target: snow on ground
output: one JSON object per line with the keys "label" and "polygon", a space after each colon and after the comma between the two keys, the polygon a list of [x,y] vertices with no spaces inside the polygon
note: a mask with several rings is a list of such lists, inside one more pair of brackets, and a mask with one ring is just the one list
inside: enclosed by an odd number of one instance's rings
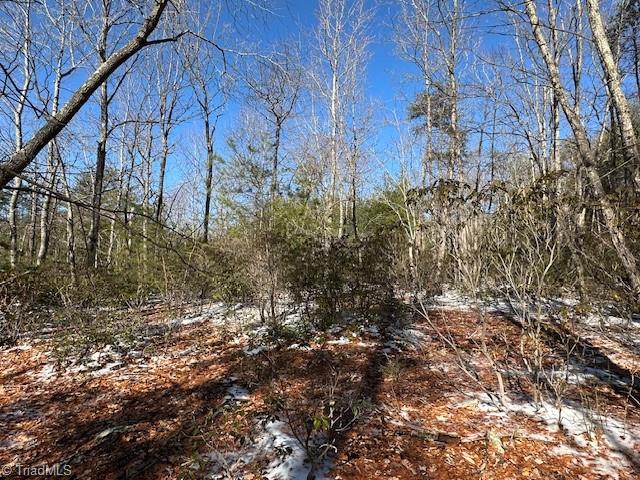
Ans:
{"label": "snow on ground", "polygon": [[373,337],[377,338],[381,336],[380,334],[379,327],[376,325],[362,325],[360,328],[361,332],[370,336]]}
{"label": "snow on ground", "polygon": [[[517,430],[524,416],[538,420],[549,435],[546,440],[556,442],[560,431],[571,440],[570,445],[552,447],[555,454],[574,456],[594,471],[610,478],[618,478],[618,467],[635,462],[640,465],[640,427],[611,416],[605,416],[575,403],[564,402],[560,409],[547,401],[538,406],[520,400],[511,402],[505,412],[501,410],[485,395],[477,395],[475,408],[497,423],[498,427],[510,433]],[[254,430],[252,436],[238,450],[222,452],[216,451],[206,455],[215,465],[210,478],[243,478],[242,471],[259,465],[264,467],[261,473],[267,480],[306,479],[310,467],[305,450],[294,437],[286,423],[272,417],[247,424]],[[232,328],[228,344],[240,346],[236,349],[249,357],[274,348],[267,340],[268,326],[261,324],[258,309],[251,307],[216,303],[195,308],[166,323],[172,326],[188,326],[210,322],[217,327]],[[137,364],[135,371],[161,359],[170,361],[179,357],[195,357],[186,364],[198,363],[198,348],[182,344],[171,353],[160,351],[150,358],[139,350],[124,353],[116,347],[107,345],[84,359],[85,363],[62,370],[48,360],[44,364],[40,363],[32,375],[44,382],[66,372],[85,372],[94,376],[101,376],[118,369],[124,362],[131,363],[131,359],[147,362]],[[420,325],[414,326],[398,324],[384,332],[389,339],[384,346],[385,352],[422,350],[432,337]],[[334,335],[327,341],[327,335],[317,335],[316,340],[332,345],[375,346],[359,340],[382,336],[376,325],[337,325],[328,330]],[[587,386],[599,381],[628,385],[623,379],[605,370],[571,365],[565,370],[547,372],[550,378]],[[252,394],[239,383],[236,377],[230,376],[223,380],[225,408],[233,409],[252,405]],[[436,298],[434,304],[453,309],[470,310],[463,296],[448,292]],[[456,368],[454,363],[439,362],[422,367],[445,373]],[[420,421],[410,408],[400,408],[398,416],[406,421]],[[283,316],[283,323],[294,326],[300,321],[300,314],[294,312]],[[619,318],[607,316],[604,321],[612,328],[627,328]],[[319,479],[329,471],[330,461],[326,461],[318,475]],[[311,347],[294,343],[287,348],[305,350]],[[585,322],[586,327],[600,329],[600,323]],[[201,331],[196,329],[184,329],[187,334]],[[456,408],[468,407],[469,403],[453,405]],[[493,302],[494,308],[503,308],[499,302]],[[104,430],[104,436],[110,435],[112,431]],[[171,333],[181,334],[180,330]]]}
{"label": "snow on ground", "polygon": [[385,353],[389,353],[393,351],[401,351],[406,349],[413,350],[419,350],[430,340],[424,333],[419,330],[400,326],[396,326],[389,329],[389,339],[385,342],[383,350]]}
{"label": "snow on ground", "polygon": [[443,293],[430,298],[428,304],[425,304],[428,310],[439,309],[466,310],[470,309],[471,301],[460,292],[450,289],[443,288]]}
{"label": "snow on ground", "polygon": [[457,290],[445,287],[442,294],[431,297],[426,300],[421,300],[421,305],[426,311],[439,310],[448,310],[469,311],[475,308],[479,308],[486,313],[502,313],[509,314],[513,312],[512,304],[503,298],[493,298],[478,300],[476,302],[468,296]]}
{"label": "snow on ground", "polygon": [[[475,395],[478,401],[475,408],[502,420],[502,425],[506,427],[509,421],[517,423],[517,415],[524,415],[532,418],[544,425],[549,433],[561,431],[570,438],[577,448],[559,446],[554,453],[571,455],[579,459],[585,466],[589,466],[595,472],[612,479],[619,478],[618,469],[622,465],[633,471],[635,466],[640,464],[640,426],[626,422],[611,416],[605,416],[573,401],[564,401],[558,406],[545,400],[537,405],[531,402],[520,401],[511,401],[502,412],[487,395],[483,393]],[[466,402],[457,406],[470,405]]]}
{"label": "snow on ground", "polygon": [[242,308],[242,304],[237,304],[231,306],[222,302],[214,302],[216,303],[207,304],[194,307],[188,309],[184,316],[171,320],[170,325],[174,327],[190,325],[207,321],[211,321],[217,324],[222,324],[230,316]]}
{"label": "snow on ground", "polygon": [[36,378],[37,378],[41,381],[48,381],[53,378],[56,374],[56,369],[54,364],[48,363],[43,366],[43,367],[40,371],[35,374]]}
{"label": "snow on ground", "polygon": [[237,378],[233,376],[228,378],[225,382],[227,385],[225,400],[232,402],[245,402],[250,401],[250,396],[247,390],[236,383]]}
{"label": "snow on ground", "polygon": [[622,318],[611,315],[606,315],[592,314],[583,319],[583,323],[589,326],[599,328],[605,330],[618,327],[639,331],[640,331],[640,321],[635,321],[631,318]]}
{"label": "snow on ground", "polygon": [[[246,356],[253,356],[273,348],[264,338],[269,331],[269,327],[261,323],[259,311],[256,307],[239,304],[225,304],[223,301],[191,307],[179,316],[160,322],[173,329],[201,324],[208,322],[216,326],[230,329],[232,336],[229,342],[236,345],[250,343],[242,349]],[[46,361],[39,372],[31,372],[30,375],[43,382],[47,382],[63,374],[87,373],[95,377],[106,375],[124,366],[126,362],[136,362],[141,368],[167,360],[166,354],[161,351],[144,360],[141,349],[143,344],[153,340],[153,335],[140,337],[141,345],[137,345],[136,349],[125,351],[117,346],[109,344],[98,349],[85,358],[67,359],[76,361],[67,367],[56,364],[51,351],[44,353]],[[282,325],[293,325],[300,320],[300,314],[295,311],[283,316]],[[7,353],[14,351],[31,349],[32,345],[23,345],[6,349]],[[194,353],[189,348],[177,352],[178,356],[189,356]]]}
{"label": "snow on ground", "polygon": [[563,381],[568,384],[585,386],[603,383],[614,386],[623,387],[627,387],[631,386],[630,381],[619,376],[607,370],[579,365],[571,363],[566,369],[550,370],[545,371],[546,376],[554,381]]}
{"label": "snow on ground", "polygon": [[263,345],[261,345],[254,348],[246,347],[243,349],[243,353],[248,356],[254,356],[259,354],[265,351],[268,351],[272,349],[272,347]]}
{"label": "snow on ground", "polygon": [[[243,478],[243,469],[258,462],[264,462],[266,465],[261,473],[261,478],[272,480],[306,480],[310,469],[310,463],[307,458],[307,454],[301,445],[290,432],[286,423],[279,420],[263,421],[255,423],[256,434],[252,440],[245,444],[242,450],[224,452],[216,451],[205,455],[215,466],[211,478],[217,479],[236,478]],[[316,480],[322,480],[330,469],[332,463],[326,459],[316,473]]]}
{"label": "snow on ground", "polygon": [[309,466],[306,453],[298,441],[292,436],[287,433],[287,427],[285,423],[281,421],[274,421],[267,423],[264,427],[264,433],[262,437],[262,447],[272,451],[283,452],[269,464],[264,473],[264,477],[271,480],[305,480],[309,472]]}
{"label": "snow on ground", "polygon": [[342,336],[335,340],[333,340],[327,341],[327,344],[334,345],[346,345],[351,343],[350,339],[344,336]]}
{"label": "snow on ground", "polygon": [[[275,419],[264,419],[256,421],[254,428],[256,434],[244,444],[241,450],[223,452],[215,451],[205,455],[214,465],[210,478],[218,479],[235,478],[242,478],[243,469],[259,462],[266,464],[262,472],[261,478],[272,480],[306,480],[310,469],[310,463],[306,452],[299,441],[291,434],[288,426],[285,422]],[[224,398],[230,406],[245,402],[251,402],[251,396],[247,390],[237,384],[237,378],[232,376],[225,380],[227,393]],[[317,472],[316,479],[322,480],[331,467],[331,462],[326,458]]]}

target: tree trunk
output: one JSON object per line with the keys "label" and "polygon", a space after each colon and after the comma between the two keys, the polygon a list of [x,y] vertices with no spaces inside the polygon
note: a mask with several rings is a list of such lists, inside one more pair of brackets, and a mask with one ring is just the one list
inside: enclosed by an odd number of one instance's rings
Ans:
{"label": "tree trunk", "polygon": [[278,194],[279,196],[278,178],[279,151],[281,138],[282,124],[279,120],[276,120],[275,136],[274,141],[273,148],[272,169],[271,196],[272,202]]}
{"label": "tree trunk", "polygon": [[[30,17],[31,0],[28,0],[24,8],[24,41],[22,46],[23,62],[23,84],[20,92],[18,104],[14,113],[15,135],[15,151],[20,152],[23,147],[22,113],[26,102],[28,88],[31,82],[30,53],[31,30]],[[18,250],[17,211],[20,190],[22,183],[21,178],[16,177],[14,183],[14,190],[11,196],[9,207],[10,251],[10,268],[15,269],[17,264]],[[0,176],[2,166],[0,164]],[[0,186],[2,189],[8,181],[4,185]]]}
{"label": "tree trunk", "polygon": [[161,137],[161,152],[159,170],[158,191],[157,196],[158,194],[157,206],[155,214],[155,219],[156,223],[160,224],[162,215],[164,196],[164,188],[166,167],[168,155],[168,131],[163,129]]}
{"label": "tree trunk", "polygon": [[96,169],[94,181],[92,199],[91,223],[88,236],[87,253],[87,266],[90,268],[98,268],[98,257],[97,253],[101,214],[103,186],[106,161],[106,153],[108,130],[108,95],[107,84],[105,83],[101,86],[100,109],[101,113],[100,128],[100,134],[97,148],[96,159]]}
{"label": "tree trunk", "polygon": [[107,265],[111,266],[113,260],[116,236],[116,230],[115,232],[116,223],[119,213],[122,209],[124,193],[125,173],[125,139],[123,135],[119,153],[120,165],[118,181],[118,191],[116,203],[116,208],[118,212],[114,213],[110,223],[109,242],[107,254]]}
{"label": "tree trunk", "polygon": [[143,201],[142,232],[143,250],[142,248],[143,258],[143,271],[145,274],[148,270],[149,255],[148,257],[148,238],[149,240],[148,223],[149,217],[151,213],[150,200],[151,191],[152,169],[153,127],[150,123],[148,134],[148,142],[146,152],[142,155],[143,159],[143,166],[144,170],[143,177]]}
{"label": "tree trunk", "polygon": [[50,240],[50,231],[51,207],[52,197],[51,192],[54,191],[56,185],[57,163],[57,156],[55,140],[50,143],[50,149],[48,157],[48,180],[47,185],[50,190],[45,195],[41,211],[40,224],[40,244],[36,261],[36,266],[41,266],[45,260],[48,252]]}
{"label": "tree trunk", "polygon": [[[77,285],[76,261],[75,250],[74,218],[72,202],[66,202],[66,224],[67,246],[67,259],[73,286]],[[65,193],[68,198],[71,198],[71,193],[66,174],[64,165],[61,161],[62,175],[62,180],[64,184]]]}
{"label": "tree trunk", "polygon": [[[56,182],[56,175],[59,163],[59,154],[58,145],[54,138],[49,144],[47,168],[48,166],[48,186],[51,190],[46,193],[42,208],[40,230],[40,245],[36,265],[39,266],[43,263],[48,253],[50,238],[50,207],[52,199],[51,191],[55,190]],[[58,110],[62,75],[62,55],[60,55],[57,62],[53,93],[53,102],[51,112],[52,116],[56,114]]]}
{"label": "tree trunk", "polygon": [[8,217],[10,232],[10,265],[12,269],[15,269],[17,265],[18,251],[17,218],[17,205],[19,197],[19,192],[22,182],[20,177],[16,177],[14,181],[14,189],[11,196],[9,207],[9,219]]}
{"label": "tree trunk", "polygon": [[167,95],[165,91],[161,96],[160,103],[160,118],[161,140],[161,152],[159,170],[159,174],[156,211],[154,216],[156,223],[160,224],[164,203],[164,188],[166,167],[169,151],[169,137],[171,126],[172,116],[171,112],[172,106],[170,108],[167,104]]}
{"label": "tree trunk", "polygon": [[38,210],[38,194],[35,189],[31,193],[31,203],[29,225],[29,236],[28,240],[29,256],[32,263],[35,259],[36,253],[37,212]]}
{"label": "tree trunk", "polygon": [[207,156],[205,187],[205,202],[203,242],[208,244],[209,238],[209,230],[210,214],[212,191],[213,165],[213,159],[214,155],[212,134],[210,130],[209,117],[209,113],[205,112],[205,137]]}

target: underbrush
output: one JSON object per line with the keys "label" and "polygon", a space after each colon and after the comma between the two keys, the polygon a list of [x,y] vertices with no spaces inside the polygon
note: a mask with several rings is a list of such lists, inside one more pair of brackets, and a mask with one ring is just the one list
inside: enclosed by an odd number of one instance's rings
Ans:
{"label": "underbrush", "polygon": [[83,309],[68,307],[55,312],[53,320],[54,332],[52,336],[52,351],[57,363],[62,364],[81,361],[92,352],[97,351],[108,346],[116,353],[124,354],[140,346],[144,339],[148,328],[142,319],[128,312],[117,312],[100,310],[91,312]]}

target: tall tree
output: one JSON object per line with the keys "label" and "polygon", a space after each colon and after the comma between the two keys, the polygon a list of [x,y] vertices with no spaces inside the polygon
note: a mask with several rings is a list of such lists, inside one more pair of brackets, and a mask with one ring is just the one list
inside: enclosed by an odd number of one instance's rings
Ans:
{"label": "tall tree", "polygon": [[[74,50],[71,33],[73,26],[73,21],[70,17],[69,12],[64,8],[64,4],[55,9],[44,3],[43,8],[50,27],[44,42],[56,46],[52,53],[52,58],[48,59],[43,63],[51,65],[53,69],[53,86],[50,103],[45,105],[48,116],[55,116],[59,109],[61,91],[63,80],[75,72],[78,66],[73,56],[67,53]],[[55,189],[57,183],[56,178],[58,170],[61,166],[60,146],[56,137],[48,144],[47,159],[47,180],[46,184],[48,188],[42,206],[40,222],[40,243],[36,262],[38,266],[44,262],[48,252],[50,240],[51,204],[54,199],[52,193]],[[46,86],[38,86],[39,89],[45,90]]]}
{"label": "tall tree", "polygon": [[318,25],[316,34],[319,56],[319,62],[312,74],[315,85],[326,105],[329,143],[329,164],[330,176],[326,207],[329,220],[335,208],[338,206],[337,235],[342,237],[345,211],[342,197],[340,167],[344,160],[345,146],[347,142],[345,138],[345,111],[347,98],[353,98],[357,85],[358,76],[352,74],[352,70],[361,71],[366,58],[369,42],[368,29],[374,12],[366,7],[363,0],[321,0],[318,9]]}
{"label": "tall tree", "polygon": [[245,79],[250,91],[250,96],[258,106],[273,130],[271,181],[270,195],[272,199],[279,195],[279,164],[283,130],[286,122],[293,114],[300,94],[302,78],[302,70],[297,59],[286,51],[271,58],[258,58],[249,64],[245,70]]}
{"label": "tall tree", "polygon": [[[203,123],[204,142],[206,147],[205,198],[202,239],[206,244],[209,239],[209,233],[213,184],[213,171],[215,154],[214,147],[215,132],[219,119],[224,112],[227,100],[225,85],[226,79],[226,58],[222,59],[222,69],[218,56],[223,53],[212,41],[208,40],[206,32],[202,31],[190,39],[182,52],[185,69],[187,70],[199,115]],[[205,18],[209,19],[221,12],[210,9],[205,13]],[[204,25],[208,24],[209,20],[205,20]]]}
{"label": "tall tree", "polygon": [[[32,38],[31,11],[33,3],[29,0],[25,3],[16,6],[17,15],[16,22],[18,26],[18,38],[13,38],[19,46],[19,53],[17,57],[21,59],[21,68],[22,82],[11,79],[13,85],[20,85],[15,93],[16,101],[9,105],[13,113],[15,152],[19,152],[23,147],[23,114],[27,101],[28,91],[32,82],[33,73],[31,53]],[[9,205],[10,253],[10,267],[15,269],[17,262],[18,248],[17,213],[19,195],[22,182],[22,178],[16,177]]]}
{"label": "tall tree", "polygon": [[170,135],[179,120],[180,113],[179,109],[185,73],[181,67],[177,57],[173,51],[164,52],[158,49],[155,56],[158,71],[156,83],[158,102],[158,109],[161,146],[157,197],[155,213],[154,215],[156,223],[161,223],[164,205],[164,192],[167,163],[170,151]]}

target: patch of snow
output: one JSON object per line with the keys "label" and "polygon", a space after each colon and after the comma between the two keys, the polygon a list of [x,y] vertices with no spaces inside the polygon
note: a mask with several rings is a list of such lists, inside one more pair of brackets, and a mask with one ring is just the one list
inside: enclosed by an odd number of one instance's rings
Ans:
{"label": "patch of snow", "polygon": [[201,323],[205,321],[208,317],[205,315],[200,315],[198,316],[190,317],[174,320],[173,325],[176,326],[185,326],[197,323]]}
{"label": "patch of snow", "polygon": [[226,400],[230,400],[236,402],[243,402],[251,400],[250,399],[249,393],[245,388],[241,387],[236,384],[231,384],[227,389],[227,394],[225,397]]}
{"label": "patch of snow", "polygon": [[559,370],[546,372],[547,376],[555,380],[565,381],[569,384],[580,385],[590,385],[604,383],[621,387],[629,386],[631,382],[605,369],[573,365],[566,371]]}
{"label": "patch of snow", "polygon": [[602,315],[592,314],[583,319],[583,323],[589,326],[604,329],[609,329],[615,327],[636,330],[640,330],[640,323],[633,322],[630,318],[624,318],[608,315]]}
{"label": "patch of snow", "polygon": [[427,309],[431,310],[435,309],[470,310],[470,300],[455,290],[443,289],[443,294],[434,296],[430,300]]}
{"label": "patch of snow", "polygon": [[[265,425],[266,438],[266,442],[270,447],[282,453],[269,464],[264,474],[264,478],[271,480],[306,480],[309,472],[310,468],[306,453],[298,441],[286,432],[286,424],[281,421],[272,421]],[[319,474],[316,478],[320,478]]]}
{"label": "patch of snow", "polygon": [[110,362],[106,364],[100,368],[96,370],[91,370],[91,375],[96,377],[105,375],[117,369],[123,365],[124,364],[120,361],[113,361],[115,362]]}
{"label": "patch of snow", "polygon": [[29,350],[33,348],[31,345],[27,344],[21,344],[9,348],[5,350],[5,353],[10,353],[16,351],[25,351]]}
{"label": "patch of snow", "polygon": [[365,325],[361,327],[361,331],[373,337],[379,337],[380,335],[379,329],[377,325]]}
{"label": "patch of snow", "polygon": [[229,316],[242,308],[241,304],[230,306],[222,302],[213,303],[190,308],[183,317],[172,320],[170,323],[172,327],[185,326],[210,321],[216,324],[223,324]]}
{"label": "patch of snow", "polygon": [[580,300],[576,298],[563,297],[559,297],[557,298],[553,298],[552,301],[558,304],[568,307],[576,307],[580,302]]}
{"label": "patch of snow", "polygon": [[[305,450],[289,431],[286,423],[278,420],[265,422],[258,422],[257,427],[260,431],[256,437],[245,443],[241,451],[223,452],[214,452],[206,456],[212,460],[216,470],[209,478],[219,479],[234,478],[243,478],[243,469],[260,461],[269,462],[261,473],[261,478],[272,480],[306,480],[310,470],[310,465]],[[326,459],[316,473],[316,480],[325,479],[331,465],[330,461]]]}
{"label": "patch of snow", "polygon": [[349,338],[342,336],[339,339],[335,340],[331,340],[327,342],[327,344],[336,345],[343,345],[350,344],[351,342],[351,340]]}
{"label": "patch of snow", "polygon": [[[635,465],[640,464],[640,427],[609,416],[603,416],[599,413],[573,402],[565,401],[559,408],[555,405],[546,401],[537,406],[532,403],[521,403],[511,402],[508,406],[508,412],[500,412],[486,394],[479,394],[477,409],[485,412],[498,413],[504,417],[514,413],[525,415],[538,420],[545,424],[549,432],[553,433],[561,430],[582,450],[579,457],[583,463],[591,468],[596,472],[609,478],[619,478],[619,466],[625,466],[633,472]],[[598,432],[602,432],[604,443],[598,443]]]}
{"label": "patch of snow", "polygon": [[283,325],[295,325],[299,323],[302,319],[301,313],[297,312],[293,312],[285,315],[281,321]]}
{"label": "patch of snow", "polygon": [[106,437],[117,430],[115,427],[113,427],[104,430],[97,434],[95,438],[98,440]]}
{"label": "patch of snow", "polygon": [[483,311],[487,313],[496,313],[511,314],[513,311],[511,304],[507,301],[503,299],[493,299],[482,302],[482,307]]}
{"label": "patch of snow", "polygon": [[41,371],[34,375],[41,381],[48,381],[54,377],[56,376],[56,369],[55,365],[51,363],[46,363],[48,364],[45,364]]}
{"label": "patch of snow", "polygon": [[254,348],[251,348],[247,347],[243,348],[243,353],[248,356],[254,356],[265,351],[268,351],[272,349],[272,347],[261,345]]}
{"label": "patch of snow", "polygon": [[395,327],[389,330],[390,339],[384,345],[385,349],[401,351],[405,349],[418,350],[422,348],[429,340],[425,334],[421,331],[416,329]]}

